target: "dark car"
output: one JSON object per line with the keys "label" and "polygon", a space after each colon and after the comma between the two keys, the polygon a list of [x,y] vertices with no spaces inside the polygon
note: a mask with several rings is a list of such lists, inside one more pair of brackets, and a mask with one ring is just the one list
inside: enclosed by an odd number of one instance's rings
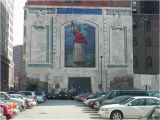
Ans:
{"label": "dark car", "polygon": [[53,93],[47,93],[47,99],[55,99],[56,97],[57,96]]}
{"label": "dark car", "polygon": [[132,97],[133,96],[120,96],[116,97],[112,99],[108,100],[105,100],[103,101],[101,106],[111,104],[117,104],[122,102]]}
{"label": "dark car", "polygon": [[60,91],[56,96],[57,99],[68,99],[68,96],[66,92],[64,91]]}

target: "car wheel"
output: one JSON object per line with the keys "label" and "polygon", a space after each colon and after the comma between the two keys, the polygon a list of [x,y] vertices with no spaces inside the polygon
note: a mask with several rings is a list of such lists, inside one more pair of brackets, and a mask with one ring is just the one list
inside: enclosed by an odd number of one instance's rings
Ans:
{"label": "car wheel", "polygon": [[122,120],[123,116],[123,114],[119,111],[113,111],[111,114],[111,118],[110,116],[111,120]]}

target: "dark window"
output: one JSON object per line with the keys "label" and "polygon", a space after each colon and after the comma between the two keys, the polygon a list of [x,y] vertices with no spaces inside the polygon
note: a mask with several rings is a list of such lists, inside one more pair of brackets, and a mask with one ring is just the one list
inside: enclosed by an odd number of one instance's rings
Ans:
{"label": "dark window", "polygon": [[24,20],[26,20],[27,11],[25,9],[24,12]]}
{"label": "dark window", "polygon": [[137,22],[135,20],[133,23],[133,29],[137,29]]}
{"label": "dark window", "polygon": [[140,3],[141,9],[141,13],[144,14],[159,14],[159,0],[154,0],[150,1],[141,1]]}
{"label": "dark window", "polygon": [[133,46],[137,46],[138,42],[137,37],[135,35],[133,38]]}
{"label": "dark window", "polygon": [[151,37],[147,37],[146,40],[146,44],[145,42],[146,46],[151,46]]}
{"label": "dark window", "polygon": [[59,84],[55,84],[55,87],[56,89],[60,87]]}
{"label": "dark window", "polygon": [[152,68],[152,57],[150,56],[149,55],[146,59],[146,68]]}
{"label": "dark window", "polygon": [[138,67],[138,60],[137,56],[134,56],[133,59],[133,66],[134,68]]}
{"label": "dark window", "polygon": [[148,32],[151,31],[151,23],[148,19],[145,24],[145,27]]}

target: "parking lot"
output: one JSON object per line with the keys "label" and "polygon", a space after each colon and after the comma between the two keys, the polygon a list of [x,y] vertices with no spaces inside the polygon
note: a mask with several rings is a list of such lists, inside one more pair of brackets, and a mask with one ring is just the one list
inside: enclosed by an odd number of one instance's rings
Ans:
{"label": "parking lot", "polygon": [[28,109],[17,115],[13,120],[97,120],[101,119],[98,115],[97,111],[96,111],[93,109],[83,106],[83,104],[74,100],[48,100],[46,103],[42,103],[35,107],[31,109]]}
{"label": "parking lot", "polygon": [[[105,120],[107,119],[103,119],[98,116],[98,111],[95,111],[95,110],[88,107],[86,107],[80,102],[78,102],[74,100],[47,100],[47,102],[46,103],[42,103],[35,107],[31,109],[28,109],[19,114],[13,119],[11,120]],[[129,119],[132,120],[136,120],[134,119]]]}

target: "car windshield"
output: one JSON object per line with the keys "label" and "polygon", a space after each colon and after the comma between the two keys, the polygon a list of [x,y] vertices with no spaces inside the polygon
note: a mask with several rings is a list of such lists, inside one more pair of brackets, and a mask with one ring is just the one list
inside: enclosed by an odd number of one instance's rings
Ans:
{"label": "car windshield", "polygon": [[41,92],[37,91],[34,93],[37,95],[43,95]]}
{"label": "car windshield", "polygon": [[120,104],[124,105],[125,104],[135,99],[136,98],[132,98],[132,97],[128,99],[121,102]]}
{"label": "car windshield", "polygon": [[33,95],[32,94],[31,92],[22,92],[22,94],[29,96]]}

